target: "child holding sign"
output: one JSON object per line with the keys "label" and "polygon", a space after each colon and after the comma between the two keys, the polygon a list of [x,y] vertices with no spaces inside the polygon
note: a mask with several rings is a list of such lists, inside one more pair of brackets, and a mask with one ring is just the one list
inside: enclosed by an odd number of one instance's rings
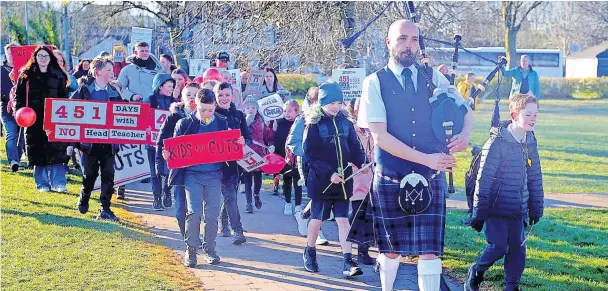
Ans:
{"label": "child holding sign", "polygon": [[[269,153],[269,148],[273,153],[274,149],[272,145],[274,134],[273,130],[265,123],[262,117],[258,112],[259,107],[254,97],[250,95],[245,100],[243,105],[247,124],[252,134],[253,142],[250,146],[256,153],[263,157]],[[255,205],[258,210],[262,207],[262,202],[259,194],[262,182],[262,172],[257,169],[244,174],[245,190],[247,202],[246,213],[253,213],[252,200],[252,193],[255,198]]]}
{"label": "child holding sign", "polygon": [[[218,264],[220,259],[215,250],[221,199],[222,180],[223,174],[223,163],[202,164],[180,168],[172,169],[169,177],[170,185],[185,185],[187,213],[185,224],[185,241],[187,248],[183,264],[189,267],[193,267],[197,265],[196,252],[201,245],[200,236],[200,229],[201,219],[205,221],[203,236],[204,259],[210,264]],[[187,117],[177,122],[174,137],[180,136],[215,132],[229,129],[226,120],[215,114],[216,103],[214,91],[203,89],[196,94],[196,112]],[[168,150],[163,150],[163,158],[168,159],[170,154]],[[238,144],[244,144],[244,138],[238,138]]]}
{"label": "child holding sign", "polygon": [[306,126],[303,143],[305,164],[304,175],[306,175],[308,195],[311,199],[311,218],[308,228],[307,245],[303,256],[305,269],[310,272],[318,272],[319,268],[317,261],[315,242],[323,221],[328,219],[332,210],[339,230],[339,239],[344,257],[343,274],[348,277],[357,276],[363,273],[361,269],[353,259],[351,243],[346,240],[350,229],[350,225],[348,220],[349,200],[353,193],[353,184],[352,179],[345,182],[346,178],[352,175],[353,171],[349,163],[361,168],[365,161],[365,155],[352,123],[340,111],[343,103],[343,94],[338,84],[332,82],[322,84],[319,88],[318,103],[313,106],[306,117]]}
{"label": "child holding sign", "polygon": [[[115,169],[115,157],[119,150],[119,145],[111,144],[100,144],[80,143],[75,146],[82,152],[81,162],[83,167],[83,184],[78,203],[78,208],[81,214],[87,213],[89,208],[89,200],[96,180],[101,172],[101,186],[100,201],[101,207],[97,218],[112,221],[118,221],[118,219],[110,209],[111,199],[113,193]],[[91,67],[94,78],[90,78],[74,92],[70,99],[74,99],[123,102],[123,100],[120,95],[113,87],[108,84],[113,74],[113,63],[109,59],[98,57],[91,61]],[[67,150],[72,152],[72,145]]]}
{"label": "child holding sign", "polygon": [[[196,111],[195,97],[200,88],[199,83],[188,83],[182,91],[181,102],[172,103],[170,109],[170,114],[166,119],[160,129],[160,134],[157,142],[156,161],[158,173],[160,175],[166,175],[167,169],[166,162],[162,156],[162,152],[164,147],[164,140],[173,136],[176,125],[179,120],[188,116],[192,113]],[[175,186],[174,194],[175,204],[175,214],[182,237],[185,237],[185,218],[186,214],[185,197],[185,189],[182,184],[179,186]]]}
{"label": "child holding sign", "polygon": [[[164,180],[162,173],[158,173],[156,170],[155,155],[156,157],[156,148],[153,146],[146,146],[148,154],[148,158],[150,166],[150,171],[152,186],[152,190],[154,199],[153,204],[153,210],[158,211],[164,210],[164,207],[171,207],[172,205],[170,187],[167,182],[166,173]],[[156,75],[153,79],[154,94],[149,97],[151,108],[169,110],[170,106],[173,102],[172,94],[176,83],[174,79],[172,79],[170,74],[161,73]]]}

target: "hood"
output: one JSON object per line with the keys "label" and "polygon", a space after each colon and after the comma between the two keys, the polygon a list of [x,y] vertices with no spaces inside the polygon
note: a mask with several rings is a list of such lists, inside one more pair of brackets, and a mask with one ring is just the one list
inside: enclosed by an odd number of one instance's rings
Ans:
{"label": "hood", "polygon": [[[320,103],[315,103],[306,113],[305,111],[305,116],[306,124],[315,124],[319,122],[323,117],[328,116],[324,112],[319,104]],[[348,119],[348,114],[346,111],[342,109],[337,113],[336,118],[341,117]]]}
{"label": "hood", "polygon": [[[163,73],[159,73],[161,74],[156,74],[153,79],[152,86],[153,89],[155,93],[157,92],[160,86],[166,82],[166,81],[171,79],[171,74]],[[175,87],[175,82],[173,79],[173,83]]]}
{"label": "hood", "polygon": [[[508,130],[508,128],[507,127],[513,122],[510,120],[506,121],[502,121],[499,125],[498,127],[492,127],[490,131],[490,135],[492,138],[501,139],[505,141],[505,142],[514,143],[518,143]],[[527,132],[526,135],[526,143],[533,143],[534,141],[534,136],[533,132]]]}
{"label": "hood", "polygon": [[[163,67],[159,60],[155,55],[151,54],[150,53],[149,58],[155,63],[155,67],[154,71],[158,71],[159,72],[163,71]],[[129,63],[133,64],[133,60],[136,56],[134,55],[135,54],[131,55],[126,58],[126,62]]]}
{"label": "hood", "polygon": [[185,117],[189,114],[185,112],[185,106],[183,102],[176,102],[172,103],[169,109],[170,112],[174,114],[177,114],[183,117]]}

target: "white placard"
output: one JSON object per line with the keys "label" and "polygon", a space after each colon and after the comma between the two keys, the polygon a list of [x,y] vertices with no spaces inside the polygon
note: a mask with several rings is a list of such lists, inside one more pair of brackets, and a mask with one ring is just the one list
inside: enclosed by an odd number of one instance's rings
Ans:
{"label": "white placard", "polygon": [[237,161],[237,164],[241,166],[245,171],[250,172],[262,166],[266,165],[269,162],[258,154],[252,149],[248,146],[246,144],[243,148],[244,156],[243,160]]}
{"label": "white placard", "polygon": [[362,92],[362,83],[365,77],[366,77],[364,68],[351,68],[349,69],[336,69],[332,70],[332,80],[338,83],[344,95],[344,101],[350,102],[352,99],[360,97]]}
{"label": "white placard", "polygon": [[284,113],[283,109],[284,103],[279,94],[274,94],[267,97],[261,99],[257,101],[259,106],[259,112],[263,118],[265,122],[279,119],[284,117]]}
{"label": "white placard", "polygon": [[152,46],[152,39],[153,29],[147,28],[136,27],[132,27],[131,38],[131,42],[129,43],[133,46],[139,41],[143,41],[147,43],[151,48]]}
{"label": "white placard", "polygon": [[[115,165],[114,186],[116,187],[121,186],[142,180],[143,179],[150,177],[150,171],[147,153],[144,145],[120,145],[120,150],[118,154],[123,162],[122,165],[117,157],[115,157]],[[101,184],[101,179],[99,176],[94,185],[93,192],[100,192]],[[81,168],[84,168],[81,161],[82,161],[80,151],[77,158]]]}
{"label": "white placard", "polygon": [[202,76],[205,70],[209,69],[210,67],[210,60],[206,59],[190,59],[189,62],[189,76]]}

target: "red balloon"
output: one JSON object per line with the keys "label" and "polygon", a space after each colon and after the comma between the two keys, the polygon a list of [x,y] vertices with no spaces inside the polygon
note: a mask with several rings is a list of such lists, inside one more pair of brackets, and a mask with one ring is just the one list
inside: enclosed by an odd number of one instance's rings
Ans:
{"label": "red balloon", "polygon": [[219,70],[215,68],[210,68],[206,70],[203,75],[203,82],[210,81],[208,80],[213,80],[219,82],[221,82],[223,79]]}
{"label": "red balloon", "polygon": [[198,76],[194,78],[193,81],[194,82],[200,84],[198,85],[202,85],[204,82],[203,83],[203,78],[202,76]]}
{"label": "red balloon", "polygon": [[264,173],[269,174],[276,174],[280,172],[284,167],[286,163],[284,158],[277,154],[272,153],[267,155],[263,158],[269,163],[261,167],[261,169]]}
{"label": "red balloon", "polygon": [[18,125],[25,128],[29,127],[34,124],[37,118],[36,112],[31,108],[29,107],[21,107],[15,114],[15,118]]}

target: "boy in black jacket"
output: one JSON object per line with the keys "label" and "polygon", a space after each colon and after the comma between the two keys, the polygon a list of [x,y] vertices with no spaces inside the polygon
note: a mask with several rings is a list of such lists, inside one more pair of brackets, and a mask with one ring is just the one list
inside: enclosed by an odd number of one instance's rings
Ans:
{"label": "boy in black jacket", "polygon": [[343,95],[338,83],[323,83],[319,88],[318,98],[319,102],[313,106],[307,114],[303,145],[304,151],[304,172],[309,197],[311,198],[311,219],[308,226],[307,245],[303,257],[305,269],[310,272],[318,272],[315,243],[323,220],[327,220],[333,211],[339,231],[339,238],[344,258],[343,274],[348,277],[360,275],[364,273],[353,260],[351,243],[346,241],[350,228],[348,217],[349,207],[349,199],[353,193],[353,180],[344,181],[354,172],[348,164],[352,163],[360,169],[365,161],[365,154],[362,146],[359,141],[353,125],[341,111]]}
{"label": "boy in black jacket", "polygon": [[[113,193],[115,168],[115,157],[119,150],[119,146],[114,144],[101,144],[81,143],[76,146],[82,151],[83,177],[83,185],[78,202],[78,208],[80,213],[84,214],[88,212],[90,195],[100,171],[101,173],[101,185],[100,202],[101,206],[97,219],[115,221],[119,220],[110,209],[112,193]],[[99,57],[94,59],[90,64],[95,78],[87,80],[71,97],[71,99],[106,101],[123,101],[120,95],[113,87],[108,84],[113,74],[113,64],[111,60]],[[73,151],[73,146],[68,146],[68,155],[71,155]]]}
{"label": "boy in black jacket", "polygon": [[542,183],[542,174],[537,144],[533,131],[538,110],[538,103],[535,97],[523,94],[512,97],[509,105],[511,121],[503,122],[499,127],[491,129],[491,136],[484,146],[477,181],[477,185],[474,196],[474,205],[471,226],[480,233],[485,223],[485,233],[488,244],[476,263],[470,266],[464,290],[479,290],[479,286],[483,279],[483,274],[498,260],[505,256],[504,264],[506,291],[518,291],[521,278],[525,267],[526,249],[524,230],[527,218],[531,227],[537,223],[543,215],[543,203],[544,195]]}

